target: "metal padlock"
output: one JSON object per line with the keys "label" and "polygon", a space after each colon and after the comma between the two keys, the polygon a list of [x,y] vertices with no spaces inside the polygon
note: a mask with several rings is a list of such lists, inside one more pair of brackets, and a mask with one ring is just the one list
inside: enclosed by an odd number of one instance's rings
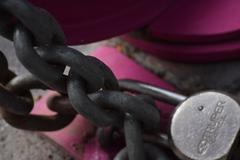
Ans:
{"label": "metal padlock", "polygon": [[[188,98],[185,96],[144,83],[130,80],[123,80],[119,83],[121,87],[128,90],[148,95],[155,98],[173,105],[177,105],[177,107],[172,115],[170,122],[168,138],[166,142],[167,146],[171,148],[180,159],[185,160],[225,160],[231,158],[231,153],[236,147],[234,146],[238,143],[240,126],[240,108],[237,102],[226,94],[212,91],[199,93]],[[235,154],[238,151],[234,151]],[[163,143],[155,142],[161,144]]]}
{"label": "metal padlock", "polygon": [[235,145],[239,134],[240,124],[240,108],[237,102],[228,96],[224,94],[217,92],[204,92],[192,96],[188,98],[180,104],[178,106],[175,112],[172,117],[169,130],[170,140],[172,147],[174,151],[181,159],[186,160],[225,160],[229,157],[231,152]]}

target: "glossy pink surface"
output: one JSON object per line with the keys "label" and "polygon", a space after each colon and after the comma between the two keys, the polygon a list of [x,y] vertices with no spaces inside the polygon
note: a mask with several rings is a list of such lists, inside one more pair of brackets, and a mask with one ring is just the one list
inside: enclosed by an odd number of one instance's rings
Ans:
{"label": "glossy pink surface", "polygon": [[[62,147],[71,155],[77,160],[110,160],[110,155],[113,155],[114,149],[110,149],[109,151],[103,150],[100,146],[95,137],[86,142],[86,136],[94,132],[94,126],[88,121],[79,115],[72,123],[72,124],[63,129],[59,131],[53,132],[48,132],[42,133]],[[92,55],[98,58],[108,65],[119,79],[125,78],[139,80],[152,84],[153,84],[166,89],[173,90],[171,86],[157,77],[122,54],[114,48],[106,47],[101,47],[96,50]],[[56,93],[50,92],[40,100],[39,100],[35,106],[33,113],[40,114],[53,114],[47,109],[46,105],[46,101],[49,96]],[[172,106],[158,102],[158,106],[162,111],[162,130],[166,130],[166,122],[170,115],[173,110]]]}
{"label": "glossy pink surface", "polygon": [[101,40],[123,34],[133,30],[144,26],[149,23],[157,16],[168,7],[170,0],[123,0],[119,1],[115,0],[29,0],[34,4],[45,9],[52,14],[58,20],[65,32],[69,44],[80,44],[98,41]]}
{"label": "glossy pink surface", "polygon": [[193,45],[167,43],[165,42],[159,42],[148,41],[143,39],[139,39],[128,36],[124,36],[123,38],[136,47],[143,49],[144,51],[157,57],[169,60],[184,62],[197,63],[205,63],[210,62],[227,60],[236,59],[240,58],[240,39],[235,41],[230,41],[217,43],[203,44],[191,44]]}
{"label": "glossy pink surface", "polygon": [[240,31],[240,0],[149,0],[123,0],[119,1],[107,0],[98,1],[98,0],[47,0],[29,0],[34,4],[45,9],[54,15],[61,25],[67,37],[68,44],[81,44],[93,42],[117,36],[144,27],[147,33],[161,41],[154,43],[141,40],[131,39],[130,42],[134,45],[147,51],[158,57],[173,60],[191,62],[202,62],[217,61],[236,58],[240,58],[240,47],[239,43]]}
{"label": "glossy pink surface", "polygon": [[171,4],[171,6],[162,14],[150,25],[148,29],[152,34],[154,36],[163,40],[183,42],[211,42],[222,41],[227,39],[238,38],[240,34],[240,0],[174,0]]}

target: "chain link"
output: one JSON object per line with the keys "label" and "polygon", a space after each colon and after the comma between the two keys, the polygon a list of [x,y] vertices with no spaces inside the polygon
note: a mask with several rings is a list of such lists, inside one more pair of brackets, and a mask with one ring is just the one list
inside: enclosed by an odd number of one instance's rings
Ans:
{"label": "chain link", "polygon": [[[146,153],[146,159],[153,160],[171,160],[173,157],[170,156],[164,152],[164,150],[155,145],[148,143],[144,143],[144,145],[141,145],[144,147],[144,151],[142,152]],[[129,153],[129,149],[125,148],[123,148],[116,156],[114,159],[115,160],[128,160],[129,156],[128,157]],[[139,157],[140,158],[139,160],[143,159],[140,157]]]}
{"label": "chain link", "polygon": [[[27,29],[31,31],[31,32],[34,37],[35,42],[39,45],[50,45],[54,43],[60,44],[64,44],[65,40],[65,37],[63,32],[60,27],[56,21],[48,12],[44,10],[34,6],[26,0],[1,0],[0,3],[0,9],[1,9],[3,13],[4,11],[8,14],[10,14],[18,20],[14,21],[12,25],[17,24],[19,20]],[[10,19],[7,19],[8,23]]]}
{"label": "chain link", "polygon": [[[118,81],[110,69],[104,63],[93,57],[84,55],[80,52],[65,45],[65,37],[61,28],[53,17],[46,11],[31,4],[26,0],[0,0],[0,34],[5,37],[13,41],[16,53],[19,60],[29,71],[33,75],[27,75],[15,76],[8,68],[7,60],[4,55],[0,52],[0,66],[1,70],[0,79],[0,104],[2,117],[11,125],[17,128],[36,131],[53,131],[58,130],[70,124],[77,114],[81,114],[99,127],[113,127],[121,130],[123,127],[128,151],[121,151],[115,159],[119,159],[119,155],[128,153],[129,160],[143,160],[148,159],[148,154],[145,155],[144,149],[149,153],[156,151],[156,156],[151,158],[154,160],[158,157],[164,157],[162,152],[158,152],[156,148],[148,144],[144,145],[143,140],[142,133],[155,133],[159,132],[160,124],[160,112],[156,107],[154,101],[149,97],[142,95],[134,95],[123,91],[125,86],[119,87]],[[57,113],[55,115],[49,116],[29,114],[33,108],[34,104],[32,96],[30,92],[31,89],[53,89],[61,94],[58,96],[49,97],[47,104],[49,109]],[[66,66],[70,66],[70,71],[69,75],[62,75]]]}
{"label": "chain link", "polygon": [[52,116],[32,115],[30,113],[32,110],[34,105],[32,96],[29,90],[36,88],[47,88],[38,81],[31,75],[27,75],[15,77],[15,76],[9,69],[8,71],[7,62],[5,57],[0,51],[0,55],[1,69],[5,75],[1,74],[1,78],[0,91],[0,100],[1,112],[2,116],[6,122],[13,126],[17,128],[30,130],[37,131],[51,131],[58,130],[65,127],[67,125],[74,119],[76,114],[72,114],[67,116],[60,113],[56,115]]}
{"label": "chain link", "polygon": [[0,83],[1,81],[0,88],[0,102],[1,110],[5,110],[6,112],[10,112],[14,114],[23,115],[25,115],[29,113],[32,109],[33,102],[32,97],[29,91],[24,89],[20,92],[16,92],[12,93],[11,91],[11,87],[7,84],[8,82],[9,81],[15,77],[15,74],[9,70],[8,71],[8,66],[7,61],[4,55],[0,51],[0,56],[1,68],[3,71],[1,75],[1,78]]}

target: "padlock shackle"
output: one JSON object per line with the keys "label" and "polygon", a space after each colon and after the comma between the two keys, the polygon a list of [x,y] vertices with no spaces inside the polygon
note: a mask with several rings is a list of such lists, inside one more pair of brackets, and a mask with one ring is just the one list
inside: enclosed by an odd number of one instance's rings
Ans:
{"label": "padlock shackle", "polygon": [[173,105],[177,105],[187,99],[187,97],[183,95],[155,86],[142,82],[133,80],[129,80],[125,79],[119,81],[120,88],[123,90],[126,90],[139,93],[148,95],[160,101],[168,103]]}

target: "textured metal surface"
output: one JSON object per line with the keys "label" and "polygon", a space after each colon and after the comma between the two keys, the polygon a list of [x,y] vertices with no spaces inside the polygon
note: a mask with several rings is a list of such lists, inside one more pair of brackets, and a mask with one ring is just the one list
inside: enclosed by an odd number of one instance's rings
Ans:
{"label": "textured metal surface", "polygon": [[[97,141],[91,141],[91,148],[89,145],[85,150],[84,155],[78,154],[80,152],[81,154],[81,146],[80,148],[82,142],[80,137],[77,135],[80,134],[81,136],[82,127],[79,127],[79,121],[75,121],[75,122],[62,130],[45,134],[62,146],[69,152],[77,159],[85,158],[88,160],[92,158],[96,158],[97,157],[102,160],[111,159],[124,145],[124,138],[122,134],[121,137],[123,138],[117,139],[113,139],[112,143],[110,144],[110,148],[105,148],[99,147]],[[146,82],[165,89],[174,90],[168,84],[157,77],[142,67],[138,65],[133,61],[129,59],[118,51],[117,49],[109,47],[99,47],[94,53],[93,51],[93,56],[95,56],[101,60],[110,67],[118,78],[129,78]],[[163,111],[161,118],[166,119],[171,111],[171,106],[158,102],[158,108]],[[37,113],[49,113],[42,109],[44,102],[40,101],[42,102],[36,106],[34,111]],[[160,127],[165,127],[166,121],[160,121],[161,123]],[[152,100],[149,100],[149,98],[143,98],[148,102],[152,105]],[[77,150],[70,145],[73,143],[77,146]],[[103,105],[103,107],[107,107],[109,105]],[[111,156],[108,158],[105,156],[107,155]],[[119,128],[119,130],[121,131],[122,128]],[[110,138],[109,136],[105,138]],[[119,147],[119,142],[121,144]],[[136,109],[139,107],[135,107]]]}
{"label": "textured metal surface", "polygon": [[1,10],[6,11],[6,12],[11,14],[14,16],[29,29],[34,36],[35,39],[37,43],[42,45],[51,44],[52,42],[59,43],[64,43],[64,38],[65,40],[64,34],[60,27],[57,23],[55,19],[46,11],[37,7],[34,6],[26,0],[17,1],[13,0],[4,0],[0,2],[0,4]]}
{"label": "textured metal surface", "polygon": [[[32,89],[36,87],[42,89],[50,88],[57,91],[63,95],[67,94],[71,103],[76,111],[99,126],[116,126],[121,127],[122,116],[129,113],[135,117],[137,121],[142,122],[144,129],[148,131],[158,131],[160,118],[158,110],[150,105],[146,105],[140,98],[123,93],[112,91],[108,92],[107,90],[118,90],[118,82],[115,76],[109,68],[104,63],[93,57],[83,55],[78,51],[67,47],[64,43],[64,36],[60,27],[52,16],[45,11],[32,5],[26,1],[20,1],[6,0],[0,2],[1,10],[11,14],[17,18],[21,24],[16,25],[13,35],[13,40],[16,54],[21,63],[34,75],[32,76],[18,77],[11,81],[8,90],[0,90],[4,94],[0,97],[10,97],[7,92],[11,91],[15,93],[22,93],[26,89]],[[9,112],[7,107],[12,101],[8,99],[6,104],[2,98],[3,106],[7,108],[1,111],[2,116],[8,124],[21,129],[36,131],[53,131],[63,129],[74,120],[76,113],[71,114],[62,112],[54,115],[38,115],[30,114],[31,109],[24,115],[17,115],[20,113]],[[137,133],[126,140],[140,140],[140,129],[133,127],[129,133]],[[130,152],[138,148],[140,150],[144,146],[139,144],[134,141],[135,144],[134,147],[130,147],[133,143],[127,143]],[[6,59],[2,54],[1,60],[6,71],[10,76],[10,72],[6,66]],[[93,95],[93,100],[89,98],[87,94],[95,92],[99,95]],[[140,151],[135,156],[130,156],[131,160],[138,159]],[[66,74],[63,70],[67,66],[70,72]],[[142,106],[140,113],[136,106]],[[21,103],[16,100],[12,100],[15,104]],[[51,108],[51,102],[48,107],[58,111],[55,107]],[[10,81],[14,77],[10,77],[6,80]],[[107,105],[109,108],[102,107]],[[44,26],[48,28],[45,31]],[[39,27],[43,24],[44,27]],[[33,105],[30,102],[30,107]]]}
{"label": "textured metal surface", "polygon": [[[60,147],[58,146],[47,138],[37,133],[16,129],[8,125],[1,117],[0,124],[0,160],[34,160],[32,159],[39,160],[73,160],[72,156]],[[9,64],[9,68],[19,75],[29,74],[24,67],[20,64],[15,55],[14,49],[12,43],[0,37],[0,45],[1,51],[3,51],[8,60]],[[80,46],[76,46],[73,48],[80,49],[84,52],[89,53],[91,52],[101,45],[105,44],[107,42],[102,42],[86,45]],[[40,90],[33,90],[32,92],[35,100],[38,100],[41,95],[46,92]],[[1,78],[1,73],[0,76]]]}
{"label": "textured metal surface", "polygon": [[[151,97],[144,95],[137,95],[119,90],[118,82],[112,71],[102,62],[94,57],[86,56],[75,50],[68,47],[64,44],[64,36],[60,27],[51,15],[39,8],[33,6],[25,0],[21,1],[6,0],[0,2],[1,12],[5,12],[10,13],[17,18],[18,23],[14,32],[10,31],[13,35],[14,46],[18,57],[21,62],[33,75],[14,78],[14,74],[8,69],[5,57],[1,54],[0,58],[2,63],[3,73],[1,79],[1,113],[3,118],[11,125],[17,128],[36,131],[54,131],[64,128],[73,121],[78,113],[82,115],[98,126],[102,127],[113,126],[121,129],[123,124],[129,160],[146,159],[144,153],[144,147],[141,133],[159,133],[161,126],[160,113]],[[230,98],[220,93],[206,92],[210,95],[204,97],[203,93],[197,96],[193,96],[183,102],[174,114],[170,128],[170,134],[174,150],[180,158],[201,159],[220,159],[225,160],[231,150],[239,132],[239,120],[237,116],[239,111],[239,107],[237,103]],[[49,109],[56,112],[54,115],[38,115],[30,114],[33,105],[29,89],[48,89],[48,87],[59,92],[63,97],[62,101],[54,96],[48,102]],[[129,90],[142,92],[165,102],[173,102],[170,104],[176,104],[186,99],[186,97],[172,92],[168,92],[153,86],[138,82],[135,87],[125,87]],[[90,139],[94,136],[93,131],[92,134],[84,140],[89,143],[84,145],[84,149],[91,147],[90,151],[101,150],[101,156],[106,160],[110,153],[106,153],[99,146],[96,138]],[[210,125],[205,115],[197,117],[198,115],[190,111],[191,107],[184,106],[190,99],[194,99],[189,103],[193,106],[198,105],[198,111],[203,112],[207,109],[207,115],[210,116]],[[65,108],[57,109],[56,104],[64,105],[66,96],[68,97],[71,104],[66,104]],[[155,159],[162,156],[161,152],[156,152],[157,154],[152,153],[149,159]],[[1,26],[1,31],[6,29],[9,22],[3,19]],[[189,129],[180,130],[189,126],[195,119],[200,126],[196,125]],[[206,103],[217,106],[215,107],[205,107]],[[203,131],[203,136],[197,137],[199,131]],[[224,110],[225,103],[232,103],[228,107]],[[64,69],[68,68],[69,73],[65,73]],[[84,123],[89,126],[92,130],[92,124]],[[217,140],[218,136],[222,137],[221,141]],[[197,145],[197,153],[193,150]],[[83,150],[76,147],[75,149],[81,151]],[[224,125],[226,120],[229,125]],[[227,115],[231,113],[231,118]],[[205,129],[202,124],[207,126]],[[218,100],[219,97],[224,100]],[[67,111],[71,111],[68,113],[63,113]],[[36,21],[32,20],[36,17]],[[221,142],[224,142],[223,147]],[[219,129],[226,129],[223,131]],[[2,15],[8,17],[8,15]],[[38,27],[44,25],[44,27]],[[7,31],[5,33],[9,35]]]}
{"label": "textured metal surface", "polygon": [[171,142],[173,146],[175,153],[179,155],[182,159],[201,160],[223,160],[227,159],[228,155],[233,147],[237,139],[239,133],[240,121],[240,110],[239,106],[235,100],[226,95],[220,93],[214,92],[203,92],[190,97],[187,100],[180,104],[173,115],[171,122],[170,129]]}
{"label": "textured metal surface", "polygon": [[[145,143],[144,145],[144,149],[148,160],[174,160],[172,159],[176,160],[176,157],[169,156],[166,152],[166,150],[162,150],[162,148],[159,148],[159,147],[149,143]],[[129,159],[126,157],[128,157],[128,153],[126,148],[123,148],[116,156],[114,159],[115,160],[125,160]]]}
{"label": "textured metal surface", "polygon": [[144,150],[143,142],[142,137],[142,132],[139,124],[135,119],[134,117],[127,113],[125,116],[124,125],[124,129],[126,142],[128,158],[130,160],[146,160],[146,156]]}

